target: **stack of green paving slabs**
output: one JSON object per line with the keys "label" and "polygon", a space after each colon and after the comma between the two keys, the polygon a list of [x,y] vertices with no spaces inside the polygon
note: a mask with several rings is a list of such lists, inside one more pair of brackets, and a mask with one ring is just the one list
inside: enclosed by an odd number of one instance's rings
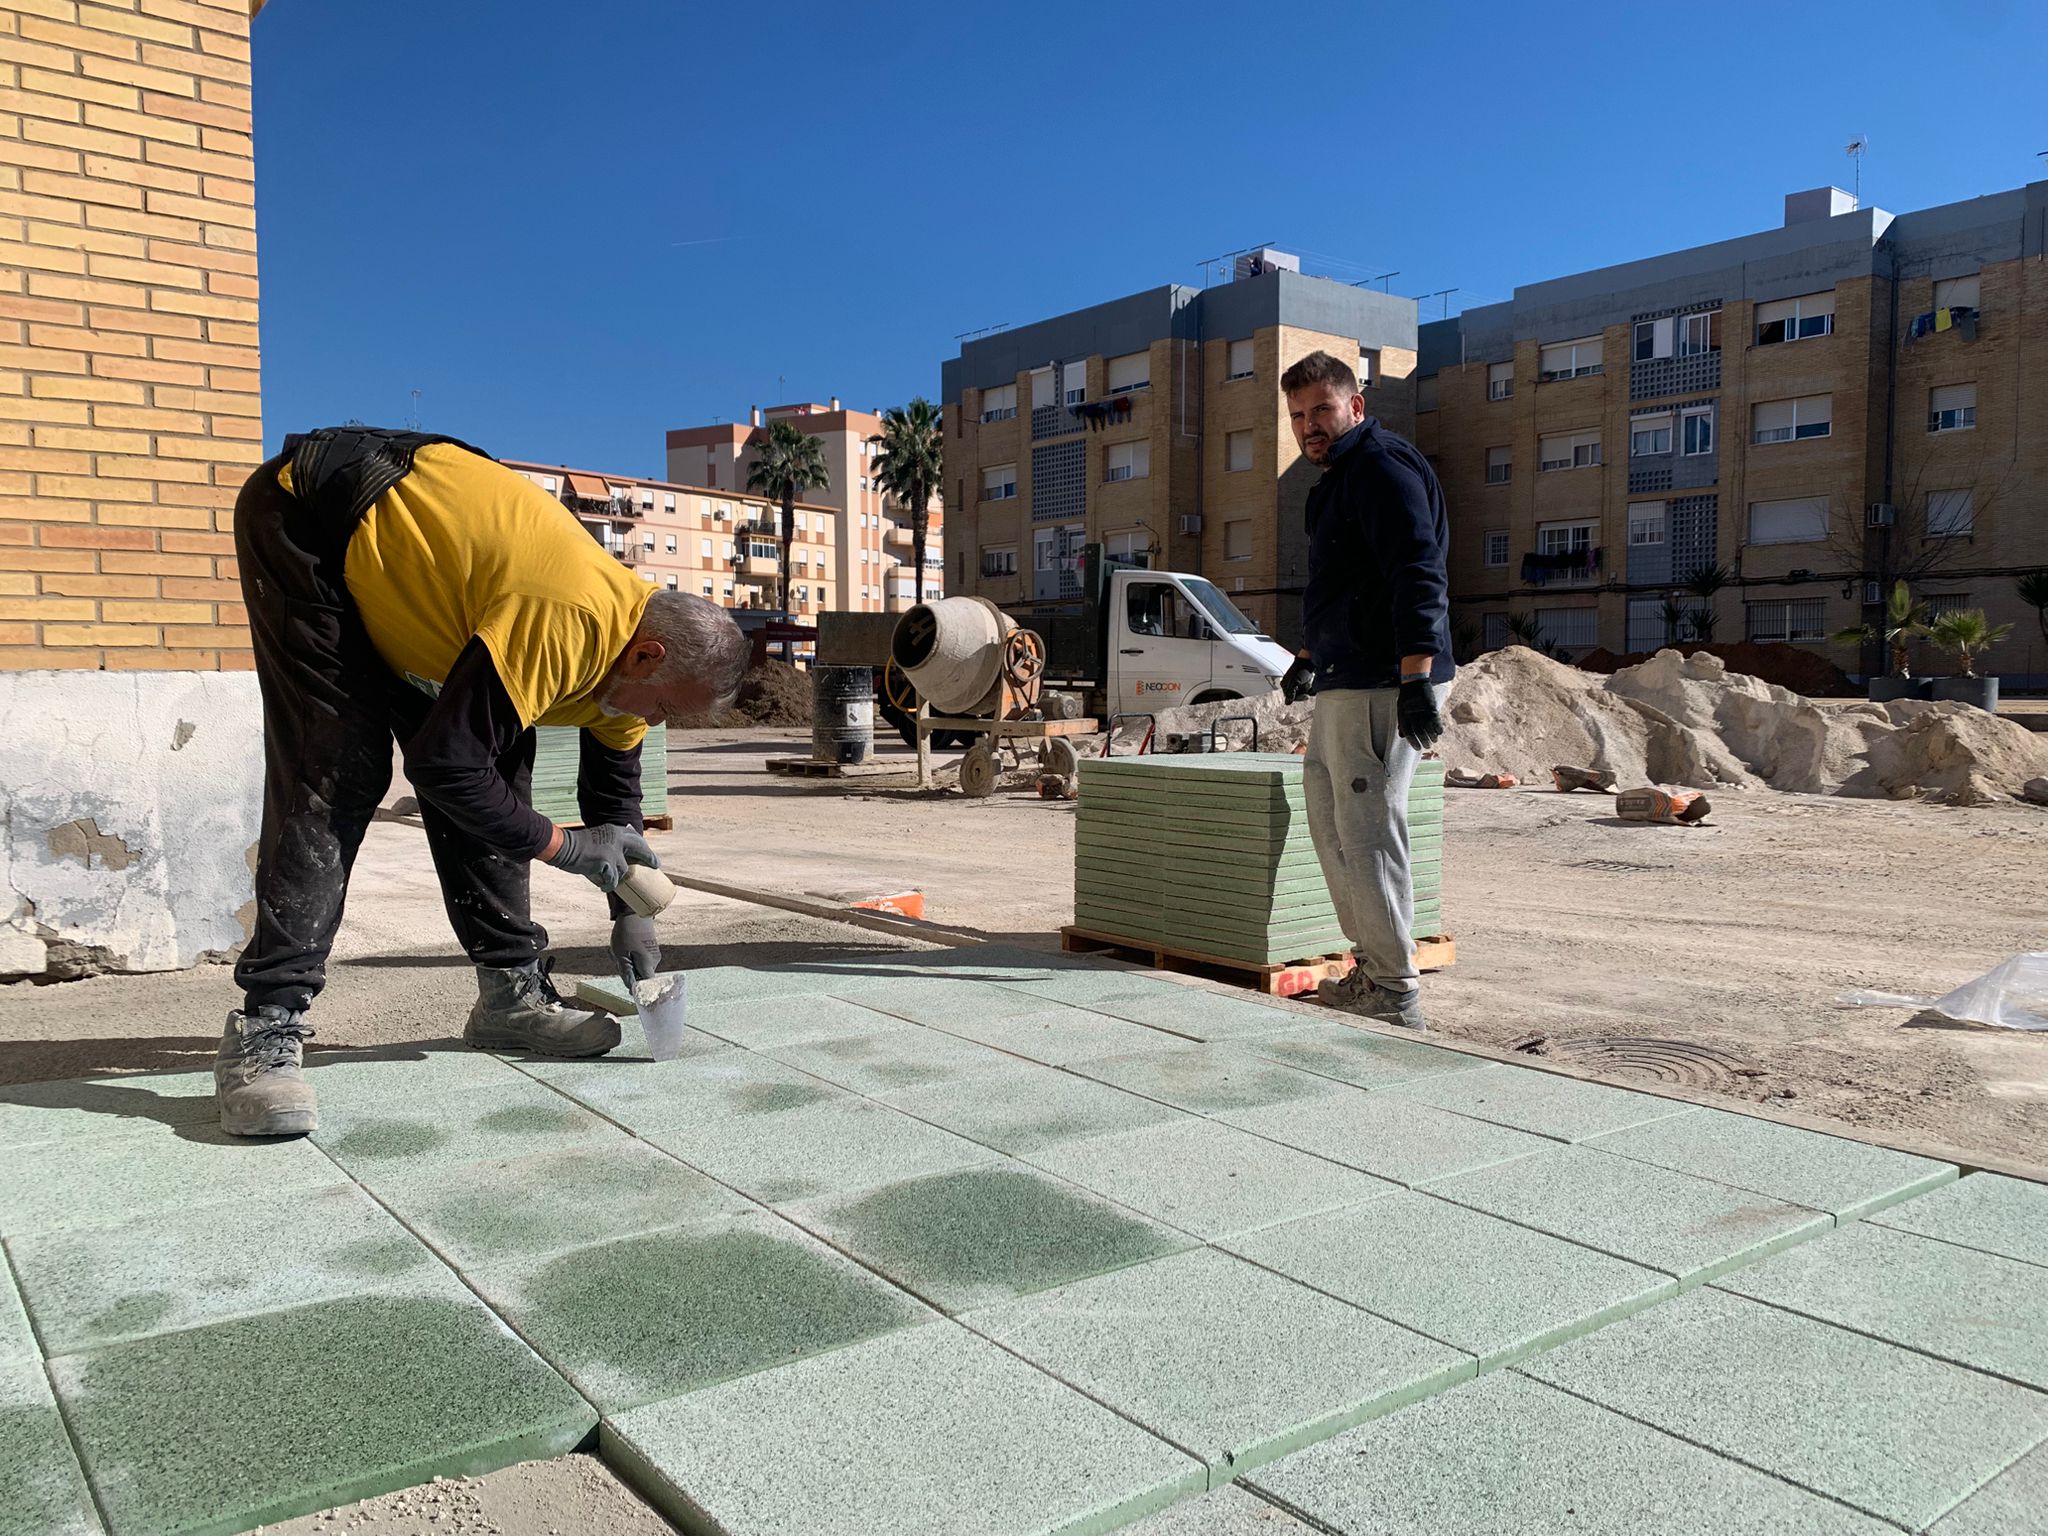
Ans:
{"label": "stack of green paving slabs", "polygon": [[[1083,760],[1076,835],[1075,922],[1079,928],[1168,948],[1258,964],[1276,964],[1330,953],[1347,947],[1309,837],[1302,786],[1303,758],[1290,754],[1233,753],[1169,755]],[[1410,797],[1417,935],[1441,930],[1442,767],[1425,761]]]}
{"label": "stack of green paving slabs", "polygon": [[[576,791],[580,752],[579,728],[542,726],[537,729],[537,746],[533,777],[533,805],[538,812],[554,821],[574,823],[580,820]],[[641,747],[642,814],[647,818],[667,813],[666,726],[650,727]]]}

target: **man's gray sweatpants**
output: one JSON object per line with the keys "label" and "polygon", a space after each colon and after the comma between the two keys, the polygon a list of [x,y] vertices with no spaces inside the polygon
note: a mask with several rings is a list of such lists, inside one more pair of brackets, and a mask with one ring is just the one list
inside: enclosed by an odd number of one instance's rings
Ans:
{"label": "man's gray sweatpants", "polygon": [[[1315,699],[1304,770],[1305,808],[1321,868],[1338,916],[1363,974],[1383,988],[1405,991],[1420,985],[1413,954],[1407,800],[1420,754],[1396,733],[1397,689],[1319,691]],[[1451,688],[1447,683],[1436,688],[1440,708]]]}

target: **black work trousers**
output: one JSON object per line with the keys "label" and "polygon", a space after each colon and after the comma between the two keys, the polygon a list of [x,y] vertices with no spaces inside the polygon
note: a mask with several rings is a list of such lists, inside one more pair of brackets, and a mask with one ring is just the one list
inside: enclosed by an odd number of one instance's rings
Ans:
{"label": "black work trousers", "polygon": [[[303,1011],[322,988],[352,866],[368,825],[390,785],[393,742],[410,738],[432,701],[399,681],[376,652],[343,578],[351,528],[330,526],[276,483],[281,457],[258,468],[237,497],[234,532],[264,711],[265,793],[256,872],[254,929],[235,970],[249,1008],[270,1004]],[[500,852],[462,831],[429,803],[420,809],[449,920],[468,957],[477,965],[504,968],[530,963],[545,950],[548,933],[530,918],[529,861]],[[497,764],[521,799],[529,801],[536,734],[529,728]]]}

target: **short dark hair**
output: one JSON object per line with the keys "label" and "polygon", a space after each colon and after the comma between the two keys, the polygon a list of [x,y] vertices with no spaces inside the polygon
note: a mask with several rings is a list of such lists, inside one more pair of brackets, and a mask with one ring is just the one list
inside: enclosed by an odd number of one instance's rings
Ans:
{"label": "short dark hair", "polygon": [[1353,368],[1337,357],[1324,351],[1315,351],[1300,359],[1285,371],[1280,382],[1285,394],[1326,384],[1334,387],[1339,395],[1348,398],[1359,393],[1357,377]]}

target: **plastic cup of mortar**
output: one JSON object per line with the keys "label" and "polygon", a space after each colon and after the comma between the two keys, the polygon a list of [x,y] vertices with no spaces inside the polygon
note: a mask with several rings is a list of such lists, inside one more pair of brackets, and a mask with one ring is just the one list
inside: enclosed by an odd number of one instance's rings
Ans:
{"label": "plastic cup of mortar", "polygon": [[637,990],[638,1015],[653,1061],[677,1060],[681,1056],[685,1027],[686,1005],[686,976],[680,973],[653,977],[640,984]]}

